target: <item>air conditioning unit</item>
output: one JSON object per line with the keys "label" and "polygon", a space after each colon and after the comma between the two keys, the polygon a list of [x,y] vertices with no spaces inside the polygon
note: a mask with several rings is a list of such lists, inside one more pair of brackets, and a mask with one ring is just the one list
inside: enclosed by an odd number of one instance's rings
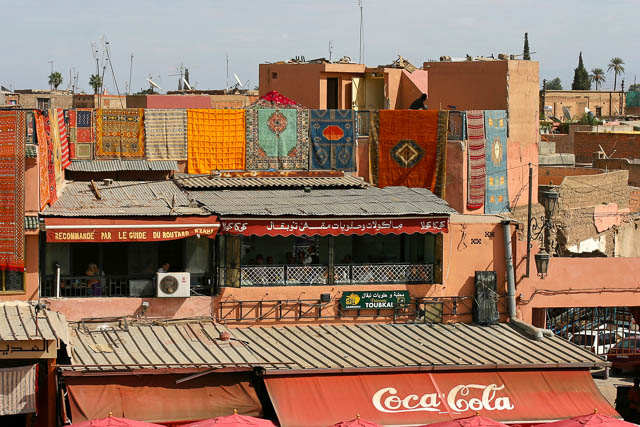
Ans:
{"label": "air conditioning unit", "polygon": [[168,297],[185,298],[190,297],[190,273],[186,272],[171,272],[167,273],[157,273],[156,277],[157,297],[164,298]]}

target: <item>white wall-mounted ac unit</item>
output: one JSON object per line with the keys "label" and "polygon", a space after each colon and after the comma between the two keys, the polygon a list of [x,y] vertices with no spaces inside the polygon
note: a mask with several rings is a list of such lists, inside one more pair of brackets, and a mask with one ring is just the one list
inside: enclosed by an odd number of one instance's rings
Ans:
{"label": "white wall-mounted ac unit", "polygon": [[157,293],[157,297],[170,297],[185,298],[190,296],[190,273],[186,272],[170,272],[166,273],[157,273],[156,279]]}

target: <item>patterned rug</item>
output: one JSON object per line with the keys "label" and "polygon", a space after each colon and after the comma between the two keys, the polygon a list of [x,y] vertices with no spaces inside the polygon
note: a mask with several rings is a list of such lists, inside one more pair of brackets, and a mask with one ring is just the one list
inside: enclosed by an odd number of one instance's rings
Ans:
{"label": "patterned rug", "polygon": [[54,174],[53,180],[54,178],[57,189],[62,188],[64,181],[64,171],[63,164],[62,147],[57,116],[55,110],[51,109],[47,111],[47,116],[45,120],[45,128],[49,134],[51,143],[50,147],[50,151],[52,158],[52,166]]}
{"label": "patterned rug", "polygon": [[468,149],[467,200],[467,208],[473,210],[482,208],[484,204],[486,183],[486,167],[484,113],[482,110],[474,110],[466,112],[467,121]]}
{"label": "patterned rug", "polygon": [[118,159],[122,158],[127,159],[144,158],[145,151],[144,142],[143,115],[144,109],[100,109],[97,111],[96,128],[97,134],[95,150],[95,158],[110,159]]}
{"label": "patterned rug", "polygon": [[354,122],[355,115],[353,110],[310,110],[311,160],[311,169],[351,171],[355,170],[354,147],[355,143]]}
{"label": "patterned rug", "polygon": [[144,113],[145,142],[146,150],[146,156],[148,160],[187,160],[187,111],[183,109],[146,109]]}
{"label": "patterned rug", "polygon": [[370,142],[371,163],[370,170],[372,182],[379,187],[394,186],[400,186],[428,188],[435,194],[437,185],[440,193],[444,187],[444,166],[446,162],[447,113],[431,110],[422,111],[408,110],[381,110],[372,115],[371,137]]}
{"label": "patterned rug", "polygon": [[462,111],[449,111],[448,126],[448,140],[466,140],[466,113]]}
{"label": "patterned rug", "polygon": [[72,159],[92,160],[93,156],[93,148],[95,141],[95,111],[92,109],[72,109],[67,111],[68,117],[68,121],[70,148],[70,155]]}
{"label": "patterned rug", "polygon": [[260,98],[248,107],[251,109],[304,109],[305,107],[291,99],[283,95],[276,91],[271,91]]}
{"label": "patterned rug", "polygon": [[507,165],[507,123],[506,112],[503,110],[488,110],[484,111],[485,119],[486,149],[486,179],[487,185],[485,199],[485,213],[490,214],[504,213],[509,211]]}
{"label": "patterned rug", "polygon": [[[45,208],[48,204],[52,204],[56,199],[55,177],[52,166],[52,159],[50,150],[51,142],[45,126],[45,116],[39,111],[35,111],[36,138],[38,144],[39,186],[39,191],[40,195],[39,200],[41,210]],[[50,172],[53,177],[50,181]]]}
{"label": "patterned rug", "polygon": [[188,172],[195,174],[210,174],[212,170],[245,170],[245,110],[225,109],[188,109],[187,113],[188,117]]}
{"label": "patterned rug", "polygon": [[24,183],[25,173],[25,148],[27,128],[26,119],[27,111],[0,111],[0,270],[24,271],[24,215],[25,211],[24,207],[25,191]]}
{"label": "patterned rug", "polygon": [[445,110],[439,112],[438,119],[437,145],[436,150],[436,182],[435,189],[431,191],[437,196],[443,199],[445,198],[446,180],[447,147],[447,135],[449,112]]}
{"label": "patterned rug", "polygon": [[259,109],[246,111],[246,169],[251,170],[306,170],[309,166],[309,110],[283,109]]}
{"label": "patterned rug", "polygon": [[54,112],[55,116],[58,126],[58,135],[60,140],[61,152],[61,166],[63,170],[69,167],[71,163],[70,160],[70,156],[69,143],[64,111],[63,109],[55,109]]}

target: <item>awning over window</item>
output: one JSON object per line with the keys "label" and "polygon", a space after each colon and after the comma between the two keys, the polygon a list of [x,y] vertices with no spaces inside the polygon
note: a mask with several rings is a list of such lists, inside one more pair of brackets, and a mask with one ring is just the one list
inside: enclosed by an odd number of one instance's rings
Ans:
{"label": "awning over window", "polygon": [[593,413],[596,408],[600,414],[619,416],[597,389],[588,370],[555,370],[529,371],[480,371],[425,373],[403,373],[347,375],[287,376],[270,376],[265,378],[267,388],[282,427],[305,426],[325,426],[354,418],[356,414],[369,421],[388,426],[399,425],[421,425],[474,415],[478,412],[482,415],[506,423],[529,423],[560,419]]}
{"label": "awning over window", "polygon": [[29,413],[36,413],[36,392],[37,370],[36,364],[28,366],[0,369],[0,416]]}
{"label": "awning over window", "polygon": [[92,419],[106,418],[111,413],[114,417],[121,417],[150,422],[173,422],[192,421],[233,414],[236,408],[241,415],[262,416],[262,408],[254,388],[250,385],[249,374],[211,374],[176,384],[176,380],[186,377],[188,375],[156,375],[89,377],[65,377],[73,424]]}
{"label": "awning over window", "polygon": [[277,236],[348,235],[392,234],[439,233],[448,231],[448,217],[379,217],[375,218],[228,218],[220,219],[222,234],[240,235]]}
{"label": "awning over window", "polygon": [[134,242],[174,240],[198,235],[213,238],[220,226],[215,216],[180,216],[176,217],[167,217],[139,219],[119,218],[45,218],[47,242]]}

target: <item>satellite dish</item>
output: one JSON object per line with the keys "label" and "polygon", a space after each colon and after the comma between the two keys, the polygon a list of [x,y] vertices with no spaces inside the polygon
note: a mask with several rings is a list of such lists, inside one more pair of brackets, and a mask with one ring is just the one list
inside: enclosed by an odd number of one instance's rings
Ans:
{"label": "satellite dish", "polygon": [[237,82],[240,87],[244,87],[243,84],[240,79],[236,73],[234,73],[234,76]]}
{"label": "satellite dish", "polygon": [[571,120],[571,114],[569,109],[565,106],[562,107],[563,115],[565,120]]}
{"label": "satellite dish", "polygon": [[154,87],[160,90],[161,90],[163,89],[152,80],[149,78],[145,79]]}
{"label": "satellite dish", "polygon": [[188,90],[193,90],[191,86],[185,78],[183,76],[182,80],[186,88],[188,88]]}
{"label": "satellite dish", "polygon": [[585,114],[587,114],[591,112],[589,108],[587,107],[585,107],[584,110],[585,110]]}

